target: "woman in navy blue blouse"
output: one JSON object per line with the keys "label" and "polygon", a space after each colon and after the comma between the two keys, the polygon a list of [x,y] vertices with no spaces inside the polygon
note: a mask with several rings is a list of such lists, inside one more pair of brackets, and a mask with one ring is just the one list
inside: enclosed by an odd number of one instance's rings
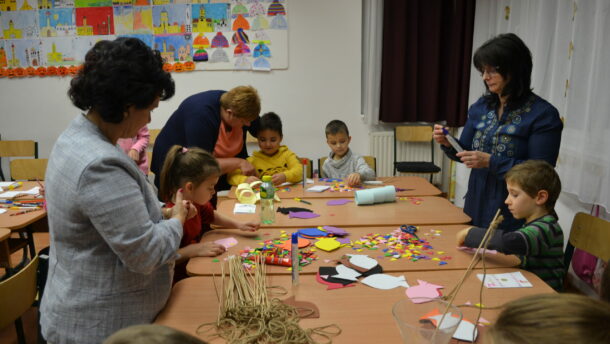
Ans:
{"label": "woman in navy blue blouse", "polygon": [[558,156],[563,126],[557,110],[554,106],[532,92],[531,85],[532,57],[530,51],[521,39],[513,33],[499,35],[485,42],[475,53],[473,59],[474,66],[479,70],[486,88],[485,94],[469,108],[467,121],[459,141],[464,151],[458,153],[448,142],[440,125],[435,125],[433,136],[450,159],[464,163],[471,170],[465,202],[464,210],[472,219],[472,225],[486,228],[499,208],[505,220],[499,227],[505,229],[516,229],[522,226],[522,222],[514,219],[504,203],[507,193],[504,175],[513,166],[529,159],[545,160],[554,166]]}

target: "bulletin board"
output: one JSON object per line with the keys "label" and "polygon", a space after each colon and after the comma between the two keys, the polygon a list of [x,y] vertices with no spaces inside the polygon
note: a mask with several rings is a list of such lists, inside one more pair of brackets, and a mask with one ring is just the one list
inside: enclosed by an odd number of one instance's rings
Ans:
{"label": "bulletin board", "polygon": [[166,70],[178,72],[188,71],[223,70],[267,71],[274,69],[286,69],[288,65],[288,0],[61,0],[0,0],[0,77],[46,76],[75,74],[82,63],[86,53],[98,40],[111,40],[117,37],[136,37],[152,48],[160,51]]}

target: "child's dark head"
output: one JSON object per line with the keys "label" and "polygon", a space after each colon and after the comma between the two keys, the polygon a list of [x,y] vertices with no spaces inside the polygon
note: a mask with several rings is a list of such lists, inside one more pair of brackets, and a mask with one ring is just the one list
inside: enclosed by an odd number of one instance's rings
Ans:
{"label": "child's dark head", "polygon": [[493,325],[486,332],[485,343],[502,344],[530,344],[585,343],[610,343],[610,332],[607,327],[610,322],[610,308],[607,303],[583,295],[564,293],[554,294],[533,295],[509,302],[504,308]]}
{"label": "child's dark head", "polygon": [[351,140],[348,129],[346,125],[343,121],[337,120],[331,120],[326,126],[325,132],[328,146],[330,147],[333,153],[335,158],[341,158],[348,152],[349,148],[349,144]]}
{"label": "child's dark head", "polygon": [[[197,147],[187,148],[177,145],[173,145],[169,150],[162,168],[160,178],[160,185],[159,194],[161,199],[166,202],[170,201],[177,190],[184,187],[187,183],[191,183],[194,188],[198,187],[208,179],[213,178],[214,185],[221,173],[220,167],[217,161],[211,154],[204,150]],[[197,202],[201,204],[206,202]]]}
{"label": "child's dark head", "polygon": [[142,325],[134,325],[120,330],[115,333],[105,340],[103,344],[205,344],[205,342],[186,333],[165,326],[153,324],[144,324]]}
{"label": "child's dark head", "polygon": [[561,181],[553,166],[547,162],[542,160],[528,160],[513,167],[506,173],[505,178],[508,185],[512,184],[517,186],[532,198],[536,198],[540,191],[544,191],[548,194],[546,202],[544,204],[545,209],[549,212],[553,212],[555,204],[561,191]]}
{"label": "child's dark head", "polygon": [[283,136],[281,119],[275,112],[268,112],[260,118],[258,137],[257,137],[259,146],[262,152],[267,155],[270,156],[274,155],[279,149]]}

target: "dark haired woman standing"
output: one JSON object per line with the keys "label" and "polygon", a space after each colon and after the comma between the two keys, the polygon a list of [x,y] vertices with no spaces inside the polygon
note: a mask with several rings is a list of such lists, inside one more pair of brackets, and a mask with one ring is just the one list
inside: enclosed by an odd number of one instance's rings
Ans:
{"label": "dark haired woman standing", "polygon": [[504,229],[515,229],[521,227],[522,221],[515,220],[504,203],[507,193],[504,175],[513,166],[529,159],[545,160],[554,166],[558,156],[563,126],[556,108],[532,92],[531,87],[532,55],[522,40],[513,33],[499,35],[485,42],[475,53],[473,59],[474,66],[481,74],[487,92],[469,108],[467,121],[459,141],[465,152],[458,153],[451,147],[444,134],[440,125],[435,125],[433,137],[440,145],[450,159],[464,163],[471,170],[465,202],[464,210],[472,219],[472,225],[479,227],[487,227],[500,207],[505,220],[500,227]]}
{"label": "dark haired woman standing", "polygon": [[108,336],[124,327],[151,322],[165,304],[170,292],[174,263],[182,235],[188,204],[183,203],[181,192],[169,220],[164,220],[156,196],[138,167],[116,144],[118,139],[134,137],[139,129],[149,122],[152,110],[174,94],[174,83],[170,75],[163,71],[159,52],[153,51],[137,38],[120,38],[113,41],[99,41],[86,55],[84,67],[72,81],[68,93],[73,103],[84,112],[75,118],[57,140],[51,153],[45,179],[51,249],[46,287],[41,307],[41,324],[43,336],[49,343],[100,343]]}

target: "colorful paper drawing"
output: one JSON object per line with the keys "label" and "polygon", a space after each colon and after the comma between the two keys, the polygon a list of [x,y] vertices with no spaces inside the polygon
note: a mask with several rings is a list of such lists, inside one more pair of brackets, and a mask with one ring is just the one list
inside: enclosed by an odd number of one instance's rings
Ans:
{"label": "colorful paper drawing", "polygon": [[150,6],[151,4],[151,0],[132,0],[132,4],[135,6]]}
{"label": "colorful paper drawing", "polygon": [[230,62],[228,56],[226,52],[223,48],[218,48],[213,51],[211,56],[209,60],[210,63],[226,62]]}
{"label": "colorful paper drawing", "polygon": [[229,45],[227,39],[223,34],[222,32],[217,32],[215,36],[213,38],[211,43],[211,47],[213,48],[217,48],[228,47]]}
{"label": "colorful paper drawing", "polygon": [[114,30],[113,7],[90,7],[88,8],[76,8],[75,14],[76,17],[77,35],[81,36],[104,35],[114,35]]}
{"label": "colorful paper drawing", "polygon": [[227,30],[229,26],[229,3],[224,3],[220,4],[192,4],[192,28],[193,32],[211,32]]}
{"label": "colorful paper drawing", "polygon": [[267,46],[267,45],[263,43],[259,43],[254,49],[254,52],[253,57],[258,58],[258,57],[262,57],[271,58],[271,55],[270,50]]}
{"label": "colorful paper drawing", "polygon": [[73,47],[74,45],[74,53],[77,64],[84,62],[85,54],[99,41],[105,39],[112,39],[111,37],[105,36],[79,36],[74,38]]}
{"label": "colorful paper drawing", "polygon": [[76,60],[73,45],[73,38],[69,37],[59,37],[57,38],[51,38],[42,40],[42,51],[43,49],[42,59],[47,66],[67,66],[76,64]]}
{"label": "colorful paper drawing", "polygon": [[[521,272],[514,272],[512,273],[490,274],[486,274],[484,284],[488,288],[529,288],[534,286],[525,278]],[[482,281],[484,277],[484,274],[477,274],[478,279]]]}
{"label": "colorful paper drawing", "polygon": [[255,17],[261,15],[265,15],[266,13],[265,6],[264,8],[263,4],[257,1],[256,1],[252,3],[248,12],[249,16],[254,18]]}
{"label": "colorful paper drawing", "polygon": [[75,7],[77,8],[98,7],[103,7],[112,6],[112,0],[75,0]]}
{"label": "colorful paper drawing", "polygon": [[63,8],[72,8],[72,10],[75,6],[74,0],[38,0],[38,9],[42,9]]}
{"label": "colorful paper drawing", "polygon": [[0,27],[2,31],[2,38],[7,39],[33,39],[39,37],[38,11],[19,11],[17,12],[0,12]]}
{"label": "colorful paper drawing", "polygon": [[38,39],[20,39],[16,40],[9,40],[5,41],[5,49],[6,53],[7,67],[11,68],[24,67],[37,67],[43,65],[42,41]]}
{"label": "colorful paper drawing", "polygon": [[269,5],[267,13],[268,17],[269,16],[286,15],[286,12],[284,6],[276,0],[275,0]]}
{"label": "colorful paper drawing", "polygon": [[443,288],[443,286],[432,284],[422,280],[418,280],[418,285],[410,287],[406,290],[406,295],[410,298],[413,303],[423,303],[428,302],[432,299],[437,298],[442,295],[439,289]]}
{"label": "colorful paper drawing", "polygon": [[191,21],[186,19],[190,16],[190,6],[183,4],[175,4],[170,6],[153,6],[152,12],[153,18],[153,33],[156,35],[177,35],[191,32],[187,28],[187,23],[189,28],[191,27]]}
{"label": "colorful paper drawing", "polygon": [[286,19],[284,15],[277,15],[271,20],[270,27],[271,29],[282,30],[286,30],[288,29],[288,25]]}
{"label": "colorful paper drawing", "polygon": [[264,30],[269,28],[269,22],[266,17],[262,15],[257,15],[254,19],[252,23],[252,30],[255,31],[260,30]]}
{"label": "colorful paper drawing", "polygon": [[209,48],[210,46],[210,42],[209,40],[204,34],[200,33],[193,39],[193,47],[197,48],[198,49],[202,49]]}
{"label": "colorful paper drawing", "polygon": [[245,6],[239,1],[237,1],[232,7],[232,8],[231,12],[232,18],[236,18],[237,16],[241,15],[245,17],[249,16],[249,11],[246,6]]}
{"label": "colorful paper drawing", "polygon": [[15,1],[17,2],[9,1],[8,0],[9,4],[12,2],[14,6],[9,6],[12,8],[14,7],[16,9],[11,9],[11,11],[17,10],[20,11],[25,11],[36,10],[37,2],[36,0],[17,0]]}
{"label": "colorful paper drawing", "polygon": [[249,45],[241,43],[243,44],[238,44],[234,49],[234,57],[246,56],[250,56],[251,54],[250,50]]}
{"label": "colorful paper drawing", "polygon": [[245,30],[249,30],[250,29],[250,25],[247,19],[242,15],[238,15],[236,19],[233,21],[232,30],[232,31],[236,31],[241,28],[241,29]]}
{"label": "colorful paper drawing", "polygon": [[233,35],[231,40],[233,45],[234,44],[238,45],[241,44],[246,44],[250,43],[249,37],[248,36],[244,31],[244,30],[240,28]]}
{"label": "colorful paper drawing", "polygon": [[225,247],[225,249],[227,249],[231,247],[236,246],[238,242],[234,237],[228,237],[230,238],[225,238],[214,241],[214,243],[221,245]]}
{"label": "colorful paper drawing", "polygon": [[76,27],[74,17],[74,8],[53,8],[55,9],[40,10],[39,13],[40,37],[43,38],[47,37],[70,36],[76,35]]}
{"label": "colorful paper drawing", "polygon": [[308,219],[319,217],[320,215],[315,213],[309,212],[289,212],[289,218],[293,218]]}
{"label": "colorful paper drawing", "polygon": [[120,37],[128,37],[140,39],[142,41],[148,46],[152,49],[154,49],[154,36],[147,34],[123,34],[125,35],[120,35]]}
{"label": "colorful paper drawing", "polygon": [[239,70],[250,70],[252,69],[252,65],[249,58],[245,56],[237,56],[234,63],[234,69]]}
{"label": "colorful paper drawing", "polygon": [[398,287],[410,288],[404,276],[393,276],[385,274],[373,274],[361,280],[360,282],[371,287],[384,290],[389,290]]}
{"label": "colorful paper drawing", "polygon": [[173,1],[171,0],[153,0],[153,5],[157,6],[158,5],[168,5],[173,3]]}
{"label": "colorful paper drawing", "polygon": [[137,33],[142,34],[150,34],[153,32],[152,15],[152,7],[128,6],[114,6],[114,20],[116,32],[120,35]]}
{"label": "colorful paper drawing", "polygon": [[259,43],[270,44],[271,42],[270,38],[265,30],[259,30],[254,33],[254,37],[252,40],[253,43]]}
{"label": "colorful paper drawing", "polygon": [[113,6],[114,16],[114,21],[116,33],[120,35],[125,34],[133,33],[134,23],[134,15],[133,6]]}

